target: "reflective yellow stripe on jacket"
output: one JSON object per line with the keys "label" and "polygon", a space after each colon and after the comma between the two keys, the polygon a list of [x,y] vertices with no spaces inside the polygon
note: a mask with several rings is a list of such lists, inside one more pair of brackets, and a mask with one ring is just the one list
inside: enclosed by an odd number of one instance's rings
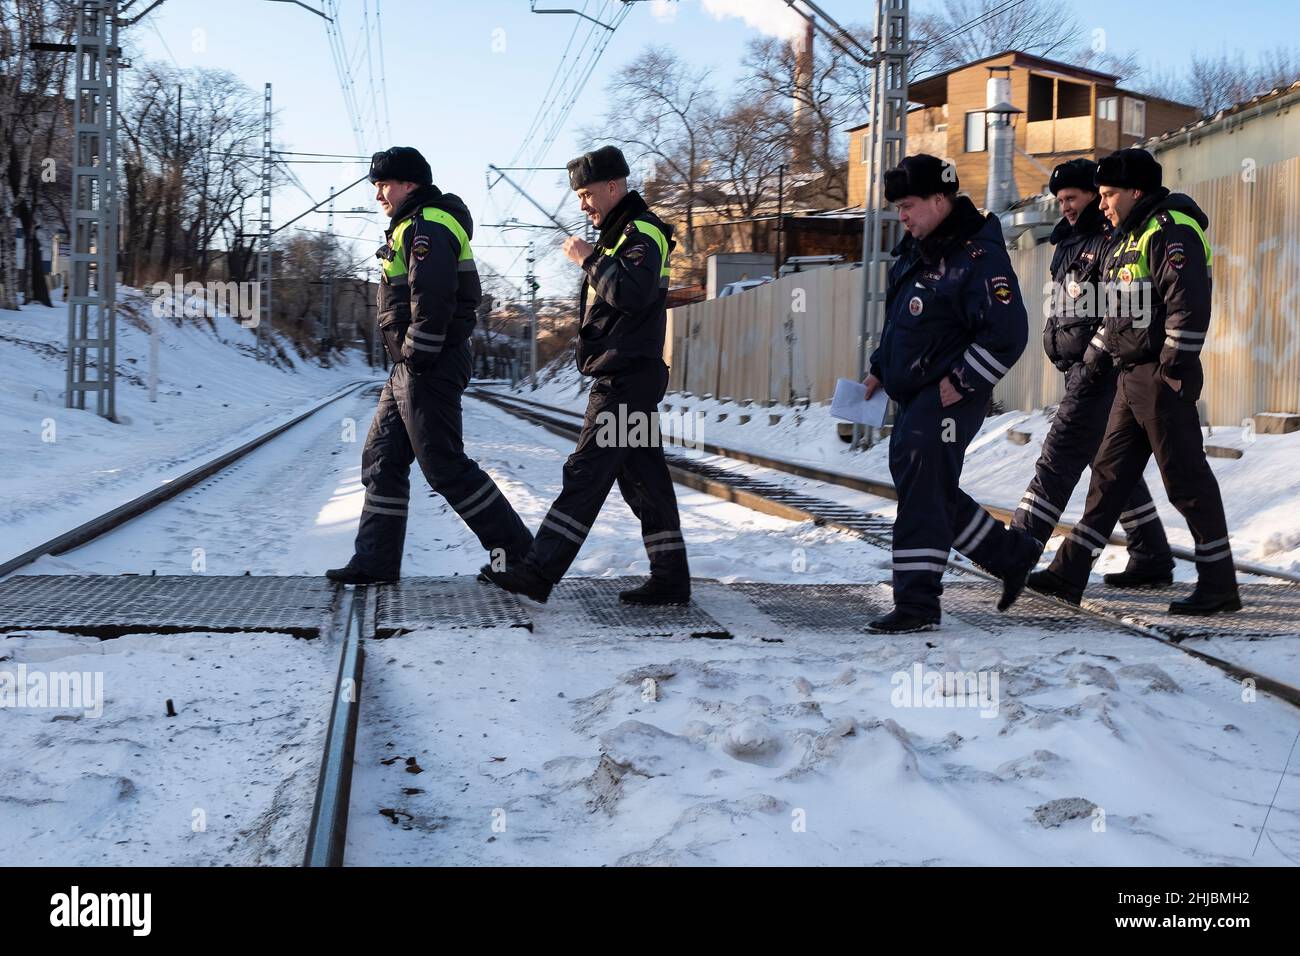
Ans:
{"label": "reflective yellow stripe on jacket", "polygon": [[[424,220],[441,224],[451,232],[459,244],[458,271],[470,271],[476,268],[468,236],[459,222],[447,211],[433,207],[426,206],[421,210]],[[389,285],[406,285],[408,280],[408,268],[403,251],[405,235],[414,220],[414,215],[406,219],[396,227],[392,235],[390,245],[393,255],[391,259],[385,261],[383,270],[385,279]]]}
{"label": "reflective yellow stripe on jacket", "polygon": [[[645,220],[634,220],[633,224],[642,232],[654,241],[661,254],[660,285],[665,287],[668,283],[669,269],[669,250],[667,238],[657,226]],[[606,255],[615,255],[623,244],[627,237],[626,231],[612,249],[603,250]]]}

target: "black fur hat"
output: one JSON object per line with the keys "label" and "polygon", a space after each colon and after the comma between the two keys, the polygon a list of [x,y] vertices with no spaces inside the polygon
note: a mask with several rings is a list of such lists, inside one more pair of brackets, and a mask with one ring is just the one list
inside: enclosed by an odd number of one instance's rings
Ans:
{"label": "black fur hat", "polygon": [[567,165],[571,189],[576,191],[592,183],[625,178],[629,175],[630,170],[623,154],[618,148],[612,145],[607,145],[570,161]]}
{"label": "black fur hat", "polygon": [[373,154],[368,179],[372,184],[382,180],[402,182],[411,182],[423,186],[432,185],[431,167],[419,151],[412,147],[404,147],[398,146]]}
{"label": "black fur hat", "polygon": [[1099,161],[1094,181],[1097,186],[1107,186],[1151,192],[1162,187],[1162,167],[1148,151],[1138,148],[1125,148],[1110,154]]}
{"label": "black fur hat", "polygon": [[1095,180],[1098,164],[1091,160],[1080,158],[1059,164],[1054,168],[1049,181],[1049,190],[1054,196],[1063,188],[1074,188],[1088,192],[1097,192]]}
{"label": "black fur hat", "polygon": [[955,166],[929,154],[917,154],[903,158],[897,167],[887,170],[884,177],[885,197],[888,202],[895,202],[908,195],[924,197],[938,193],[955,194],[960,186]]}

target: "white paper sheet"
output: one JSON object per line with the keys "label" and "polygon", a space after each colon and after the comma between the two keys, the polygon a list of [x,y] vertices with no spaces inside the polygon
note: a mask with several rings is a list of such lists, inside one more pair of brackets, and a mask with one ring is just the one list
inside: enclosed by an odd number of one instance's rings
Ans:
{"label": "white paper sheet", "polygon": [[866,386],[860,382],[838,378],[831,406],[831,415],[837,418],[873,427],[883,426],[887,409],[888,398],[883,388],[878,389],[869,401],[866,397]]}

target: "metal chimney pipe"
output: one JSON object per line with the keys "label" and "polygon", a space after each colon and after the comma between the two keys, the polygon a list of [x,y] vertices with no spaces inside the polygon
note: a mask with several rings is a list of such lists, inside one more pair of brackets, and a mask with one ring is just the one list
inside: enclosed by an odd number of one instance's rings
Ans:
{"label": "metal chimney pipe", "polygon": [[1020,197],[1015,180],[1015,131],[1010,117],[1020,111],[1011,105],[1011,82],[1008,67],[989,67],[990,74],[986,86],[986,127],[989,162],[985,204],[986,209],[991,212],[1002,212]]}

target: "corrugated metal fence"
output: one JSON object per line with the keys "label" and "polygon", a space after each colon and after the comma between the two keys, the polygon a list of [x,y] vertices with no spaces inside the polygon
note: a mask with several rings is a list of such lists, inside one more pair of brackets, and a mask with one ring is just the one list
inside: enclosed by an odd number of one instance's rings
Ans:
{"label": "corrugated metal fence", "polygon": [[[1300,157],[1259,169],[1252,179],[1233,175],[1187,188],[1210,218],[1209,236],[1215,257],[1212,325],[1203,357],[1206,381],[1202,398],[1210,423],[1234,425],[1257,411],[1300,411]],[[733,398],[787,402],[796,397],[818,402],[830,399],[837,377],[856,378],[863,274],[856,269],[821,270],[792,275],[743,294],[671,310],[666,360],[672,365],[670,388]],[[1021,359],[995,390],[995,397],[1007,408],[1033,409],[1059,400],[1062,376],[1046,361],[1041,348],[1044,297],[1051,247],[1045,243],[1011,253],[1029,315],[1029,345]]]}

